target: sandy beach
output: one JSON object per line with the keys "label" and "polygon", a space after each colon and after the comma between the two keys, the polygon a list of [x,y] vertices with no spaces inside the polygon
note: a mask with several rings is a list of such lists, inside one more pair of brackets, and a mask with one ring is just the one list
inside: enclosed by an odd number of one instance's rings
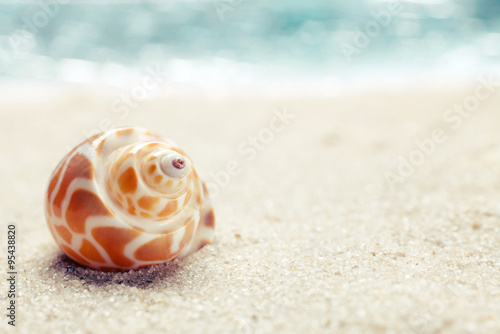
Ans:
{"label": "sandy beach", "polygon": [[[214,100],[157,96],[130,108],[126,116],[112,111],[116,93],[74,85],[63,92],[46,86],[36,98],[6,98],[0,102],[1,181],[2,187],[0,245],[6,250],[7,224],[17,223],[18,260],[16,328],[11,328],[3,314],[0,332],[37,333],[471,333],[500,333],[500,137],[498,133],[500,89],[480,88],[481,98],[477,98],[478,81],[460,89],[426,89],[398,92],[370,92],[326,98],[298,98],[276,99],[247,97]],[[43,211],[43,200],[51,171],[69,150],[99,128],[127,125],[145,127],[172,139],[188,153],[213,192],[216,221],[216,242],[183,260],[125,273],[105,273],[78,266],[61,253],[48,231]],[[0,305],[6,314],[8,282],[2,279]],[[7,260],[5,251],[0,254],[0,262],[5,276]],[[466,114],[453,111],[456,104],[465,106]]]}

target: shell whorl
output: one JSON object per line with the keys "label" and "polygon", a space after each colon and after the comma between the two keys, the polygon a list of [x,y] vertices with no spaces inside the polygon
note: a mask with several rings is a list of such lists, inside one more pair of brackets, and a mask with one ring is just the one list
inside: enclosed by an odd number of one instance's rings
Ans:
{"label": "shell whorl", "polygon": [[46,214],[49,227],[56,241],[64,252],[75,261],[90,267],[103,270],[127,270],[167,261],[179,256],[185,256],[212,242],[214,225],[213,213],[205,188],[188,156],[173,143],[144,129],[136,128],[123,128],[100,134],[79,145],[63,159],[54,172],[47,193]]}
{"label": "shell whorl", "polygon": [[173,150],[172,146],[159,142],[144,143],[128,145],[113,152],[108,158],[106,164],[105,185],[100,185],[105,187],[109,197],[111,198],[114,211],[127,224],[139,230],[157,233],[169,233],[183,227],[188,219],[199,214],[201,202],[197,202],[192,195],[202,192],[200,181],[194,176],[195,172],[190,162],[183,169],[184,173],[172,177],[165,172],[165,162],[176,161],[172,156],[187,162],[188,157],[183,156]]}

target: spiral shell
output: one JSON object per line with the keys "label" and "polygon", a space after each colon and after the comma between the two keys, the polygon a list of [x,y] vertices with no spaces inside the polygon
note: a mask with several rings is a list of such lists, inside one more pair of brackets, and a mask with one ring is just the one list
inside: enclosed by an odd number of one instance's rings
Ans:
{"label": "spiral shell", "polygon": [[73,260],[85,266],[104,271],[126,271],[165,262],[194,252],[213,241],[214,235],[214,216],[205,185],[200,179],[189,157],[172,142],[142,128],[120,128],[96,135],[77,146],[61,161],[52,174],[46,195],[46,217],[50,231],[62,251]]}

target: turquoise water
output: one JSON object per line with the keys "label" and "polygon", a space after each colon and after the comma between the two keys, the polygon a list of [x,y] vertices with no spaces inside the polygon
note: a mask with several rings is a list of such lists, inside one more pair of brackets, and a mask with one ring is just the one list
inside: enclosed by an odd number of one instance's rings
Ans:
{"label": "turquoise water", "polygon": [[5,77],[42,78],[57,78],[62,61],[69,59],[83,60],[96,64],[118,64],[129,67],[176,60],[255,65],[315,73],[346,73],[360,69],[423,66],[433,67],[456,62],[456,67],[497,63],[500,59],[500,0],[470,1],[330,1],[233,1],[198,1],[149,4],[78,4],[62,5],[55,1],[0,5],[0,74]]}

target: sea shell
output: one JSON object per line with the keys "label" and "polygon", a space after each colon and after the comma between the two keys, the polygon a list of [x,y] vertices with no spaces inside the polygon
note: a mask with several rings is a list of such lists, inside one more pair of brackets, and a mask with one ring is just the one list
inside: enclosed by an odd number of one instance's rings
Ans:
{"label": "sea shell", "polygon": [[161,263],[193,253],[207,244],[211,244],[214,238],[214,214],[205,185],[200,179],[189,157],[171,141],[142,128],[121,128],[99,134],[83,142],[70,152],[58,165],[51,176],[46,198],[46,217],[49,228],[56,242],[64,253],[79,264],[103,271],[126,271]]}

